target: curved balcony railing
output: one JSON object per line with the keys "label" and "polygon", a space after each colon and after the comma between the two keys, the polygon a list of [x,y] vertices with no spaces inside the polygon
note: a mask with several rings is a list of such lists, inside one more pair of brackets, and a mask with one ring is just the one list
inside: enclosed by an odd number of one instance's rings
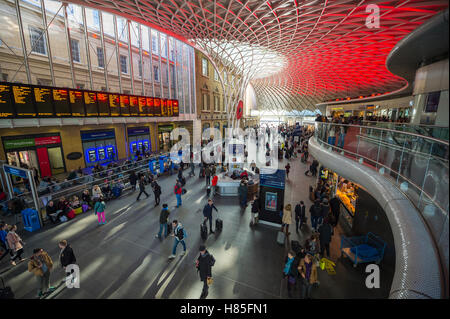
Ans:
{"label": "curved balcony railing", "polygon": [[430,125],[419,125],[407,123],[384,122],[374,121],[363,121],[363,125],[368,126],[380,128],[385,128],[405,132],[412,133],[434,138],[445,141],[449,141],[449,127],[438,126]]}
{"label": "curved balcony railing", "polygon": [[373,169],[397,186],[410,200],[421,214],[427,225],[439,251],[441,262],[445,276],[448,280],[449,254],[449,221],[448,217],[449,207],[449,142],[413,133],[375,127],[316,122],[303,123],[315,125],[315,135],[317,140],[322,146],[326,147]]}

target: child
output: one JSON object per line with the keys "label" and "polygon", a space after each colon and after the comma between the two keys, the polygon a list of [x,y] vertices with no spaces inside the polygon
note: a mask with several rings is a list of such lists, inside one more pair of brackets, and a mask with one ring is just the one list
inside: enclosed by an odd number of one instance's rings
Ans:
{"label": "child", "polygon": [[79,200],[77,196],[75,194],[72,198],[71,203],[70,201],[70,206],[74,209],[79,208],[81,205]]}
{"label": "child", "polygon": [[104,210],[106,205],[103,199],[103,195],[101,195],[96,201],[94,207],[94,211],[97,215],[98,217],[98,221],[99,225],[106,224]]}

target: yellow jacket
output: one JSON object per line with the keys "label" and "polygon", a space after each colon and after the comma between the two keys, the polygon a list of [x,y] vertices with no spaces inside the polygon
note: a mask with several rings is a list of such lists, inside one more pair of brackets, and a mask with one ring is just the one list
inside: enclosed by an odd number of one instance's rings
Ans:
{"label": "yellow jacket", "polygon": [[[40,266],[40,262],[36,257],[32,256],[28,264],[28,271],[34,273],[34,275],[43,277],[44,274]],[[49,270],[50,271],[51,271],[53,266],[53,262],[50,256],[44,251],[43,251],[41,256]]]}

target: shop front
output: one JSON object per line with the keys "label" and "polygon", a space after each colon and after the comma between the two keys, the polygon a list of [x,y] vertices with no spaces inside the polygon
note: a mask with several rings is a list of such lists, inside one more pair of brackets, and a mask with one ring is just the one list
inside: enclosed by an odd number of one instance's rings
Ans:
{"label": "shop front", "polygon": [[170,151],[170,150],[172,146],[172,142],[170,138],[170,134],[173,129],[174,129],[174,125],[172,124],[167,124],[165,125],[158,125],[158,141],[159,151],[166,152]]}
{"label": "shop front", "polygon": [[16,136],[6,136],[2,137],[3,146],[5,151],[6,160],[10,165],[23,167],[28,169],[37,168],[41,177],[53,176],[65,172],[66,170],[60,135],[59,133],[49,133],[45,134],[41,134]]}
{"label": "shop front", "polygon": [[83,151],[85,158],[86,167],[91,166],[98,164],[104,164],[112,161],[117,160],[117,150],[115,134],[115,129],[109,129],[107,130],[102,130],[80,131]]}
{"label": "shop front", "polygon": [[136,154],[138,150],[140,154],[147,152],[152,152],[150,133],[150,127],[131,127],[127,128],[128,144],[129,152],[131,156]]}

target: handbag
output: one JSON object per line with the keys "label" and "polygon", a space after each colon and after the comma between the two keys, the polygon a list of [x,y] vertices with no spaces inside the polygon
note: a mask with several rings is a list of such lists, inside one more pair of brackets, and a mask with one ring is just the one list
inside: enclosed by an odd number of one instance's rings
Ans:
{"label": "handbag", "polygon": [[212,277],[208,277],[207,280],[207,285],[209,286],[213,284],[213,278]]}

